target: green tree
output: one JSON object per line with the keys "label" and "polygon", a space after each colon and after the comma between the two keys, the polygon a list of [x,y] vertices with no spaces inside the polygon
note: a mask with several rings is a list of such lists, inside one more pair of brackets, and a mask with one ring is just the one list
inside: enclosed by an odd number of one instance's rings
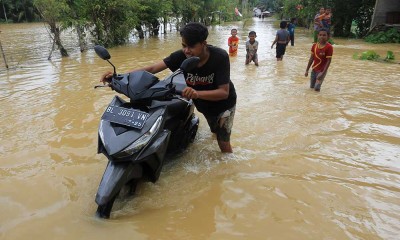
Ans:
{"label": "green tree", "polygon": [[33,0],[0,0],[1,4],[0,18],[5,20],[3,21],[22,22],[30,22],[38,19],[39,17],[33,5]]}
{"label": "green tree", "polygon": [[86,18],[86,13],[83,7],[83,3],[84,4],[82,0],[66,0],[67,5],[70,9],[70,14],[64,19],[63,24],[66,27],[76,28],[75,29],[77,33],[79,46],[81,53],[85,50],[87,45],[85,40],[86,34],[86,29],[89,28],[89,21],[87,17]]}
{"label": "green tree", "polygon": [[8,22],[8,12],[11,7],[10,8],[11,4],[11,0],[1,0],[2,10],[0,14],[0,18],[6,20],[4,21]]}
{"label": "green tree", "polygon": [[[138,15],[139,21],[135,28],[139,33],[139,37],[144,39],[144,35],[143,31],[142,26],[146,27],[149,31],[151,35],[158,35],[159,33],[160,23],[161,19],[167,19],[167,14],[171,11],[172,5],[172,1],[158,0],[140,0],[139,3],[140,6],[137,13]],[[164,20],[164,26],[166,25],[165,20]]]}
{"label": "green tree", "polygon": [[[62,56],[69,56],[61,41],[61,32],[63,29],[60,24],[60,23],[65,17],[69,12],[69,8],[65,1],[66,0],[34,0],[34,4],[37,9],[45,22],[48,24],[53,42],[53,46],[52,51],[55,44],[58,48]],[[51,58],[52,50],[49,56],[49,60]]]}
{"label": "green tree", "polygon": [[368,33],[369,32],[373,14],[375,3],[376,0],[363,0],[361,5],[357,12],[357,15],[356,15],[354,20],[357,26],[356,31],[357,36],[361,37],[365,37]]}
{"label": "green tree", "polygon": [[162,17],[164,29],[164,33],[166,33],[167,25],[169,20],[170,20],[172,12],[173,5],[172,0],[163,0],[165,1],[161,1],[161,9],[160,13]]}
{"label": "green tree", "polygon": [[106,47],[123,44],[127,41],[132,30],[139,23],[139,19],[136,13],[140,6],[136,0],[110,0],[106,1],[102,0],[82,0],[82,6],[93,27],[91,33],[94,37],[97,44],[101,44]]}
{"label": "green tree", "polygon": [[[354,21],[357,25],[356,31],[360,36],[364,36],[368,32],[375,1],[376,0],[276,0],[276,4],[283,6],[283,13],[285,17],[297,17],[299,20],[299,24],[312,24],[312,20],[320,7],[328,7],[332,8],[333,17],[332,18],[332,29],[335,36],[347,37],[352,35],[352,25]],[[300,5],[304,8],[299,9],[295,7]]]}

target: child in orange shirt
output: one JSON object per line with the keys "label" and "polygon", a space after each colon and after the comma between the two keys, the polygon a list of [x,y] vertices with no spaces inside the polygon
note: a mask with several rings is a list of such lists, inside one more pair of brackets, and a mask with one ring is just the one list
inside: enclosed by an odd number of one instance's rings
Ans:
{"label": "child in orange shirt", "polygon": [[232,29],[231,32],[231,37],[228,38],[229,54],[231,56],[235,56],[237,55],[239,39],[236,35],[237,35],[237,29]]}
{"label": "child in orange shirt", "polygon": [[320,91],[321,86],[324,79],[326,75],[331,62],[331,60],[333,53],[333,49],[332,45],[328,42],[329,36],[329,32],[326,28],[322,28],[318,30],[318,42],[313,44],[311,50],[311,54],[306,70],[305,75],[307,78],[309,70],[312,64],[312,71],[310,79],[310,87],[316,91]]}

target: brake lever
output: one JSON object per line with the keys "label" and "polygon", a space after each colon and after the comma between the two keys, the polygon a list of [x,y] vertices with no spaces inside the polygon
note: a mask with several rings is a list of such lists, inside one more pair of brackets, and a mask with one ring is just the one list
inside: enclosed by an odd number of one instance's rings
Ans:
{"label": "brake lever", "polygon": [[174,95],[176,96],[169,98],[172,99],[177,99],[182,101],[188,104],[189,106],[190,102],[189,101],[181,97]]}
{"label": "brake lever", "polygon": [[178,99],[182,101],[187,103],[189,106],[190,102],[189,101],[181,97],[175,97]]}
{"label": "brake lever", "polygon": [[94,89],[102,87],[110,87],[110,84],[106,84],[108,85],[96,85],[95,84]]}

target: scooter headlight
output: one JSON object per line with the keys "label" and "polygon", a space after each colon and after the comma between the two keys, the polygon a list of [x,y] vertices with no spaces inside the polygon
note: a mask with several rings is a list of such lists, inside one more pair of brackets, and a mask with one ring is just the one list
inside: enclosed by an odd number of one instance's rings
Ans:
{"label": "scooter headlight", "polygon": [[153,125],[148,132],[147,132],[138,139],[133,143],[122,151],[123,155],[128,156],[133,154],[139,151],[145,146],[146,146],[153,137],[159,131],[162,121],[162,116],[159,116]]}

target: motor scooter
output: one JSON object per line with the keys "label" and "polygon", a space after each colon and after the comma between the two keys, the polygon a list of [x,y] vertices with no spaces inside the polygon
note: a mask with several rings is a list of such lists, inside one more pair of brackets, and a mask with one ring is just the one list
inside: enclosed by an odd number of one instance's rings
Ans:
{"label": "motor scooter", "polygon": [[[146,71],[137,71],[124,74],[117,74],[115,66],[109,61],[111,57],[107,49],[98,45],[93,48],[97,55],[104,60],[108,61],[114,68],[114,72],[110,82],[104,86],[110,87],[115,91],[129,97],[129,102],[118,96],[114,97],[106,108],[101,118],[98,130],[98,153],[104,154],[109,160],[98,189],[95,200],[98,205],[96,215],[101,218],[110,218],[111,211],[115,200],[123,187],[128,187],[133,195],[139,182],[146,181],[157,182],[166,158],[183,151],[193,142],[196,135],[200,119],[194,114],[194,105],[192,100],[187,100],[181,97],[182,90],[186,87],[184,73],[196,67],[199,62],[199,58],[193,57],[186,59],[177,71],[161,81],[154,75]],[[103,87],[103,85],[99,85],[94,88]]]}

